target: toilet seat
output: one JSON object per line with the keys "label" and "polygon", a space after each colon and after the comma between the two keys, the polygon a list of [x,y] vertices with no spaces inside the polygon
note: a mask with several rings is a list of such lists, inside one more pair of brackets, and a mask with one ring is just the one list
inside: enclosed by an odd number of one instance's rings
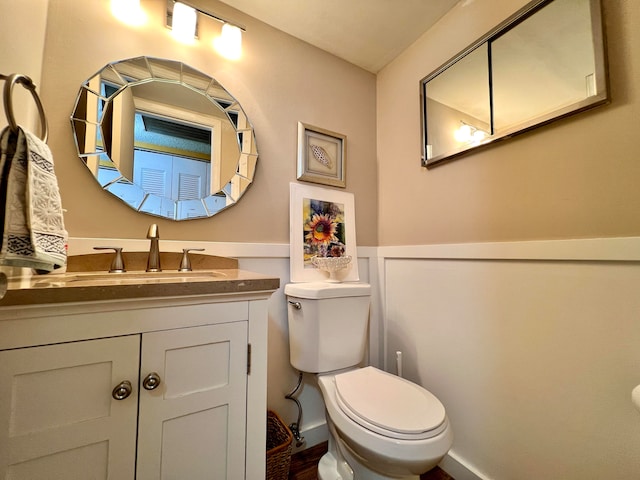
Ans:
{"label": "toilet seat", "polygon": [[350,419],[365,428],[387,437],[406,440],[418,440],[430,438],[439,434],[445,426],[446,413],[444,407],[436,397],[425,389],[411,382],[373,367],[365,367],[335,375],[336,396],[339,407]]}

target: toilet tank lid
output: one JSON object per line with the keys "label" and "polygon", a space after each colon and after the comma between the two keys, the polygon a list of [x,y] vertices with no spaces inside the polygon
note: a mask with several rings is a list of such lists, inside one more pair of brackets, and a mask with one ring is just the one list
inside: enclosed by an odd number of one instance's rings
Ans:
{"label": "toilet tank lid", "polygon": [[371,285],[364,283],[351,283],[310,282],[308,283],[292,283],[285,285],[284,293],[288,296],[300,298],[311,299],[338,298],[343,297],[366,296],[370,296],[371,290]]}

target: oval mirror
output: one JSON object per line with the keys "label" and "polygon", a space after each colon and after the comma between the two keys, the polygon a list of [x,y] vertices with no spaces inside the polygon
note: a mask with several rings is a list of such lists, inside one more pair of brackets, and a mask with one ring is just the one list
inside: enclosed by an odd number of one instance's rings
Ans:
{"label": "oval mirror", "polygon": [[253,181],[258,157],[254,132],[239,103],[214,79],[178,61],[144,57],[138,57],[109,64],[81,85],[71,119],[78,155],[103,189],[119,198],[130,207],[140,212],[173,220],[182,220],[209,217],[236,203]]}

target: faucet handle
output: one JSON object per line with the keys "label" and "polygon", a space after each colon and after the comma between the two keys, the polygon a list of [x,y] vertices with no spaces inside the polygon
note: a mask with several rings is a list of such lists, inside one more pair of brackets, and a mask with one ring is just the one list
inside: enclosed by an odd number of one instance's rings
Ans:
{"label": "faucet handle", "polygon": [[184,248],[183,250],[183,254],[181,262],[181,264],[178,270],[179,272],[183,272],[192,271],[191,262],[190,263],[189,252],[192,251],[203,251],[206,249],[202,248]]}
{"label": "faucet handle", "polygon": [[115,254],[112,262],[110,268],[109,273],[122,273],[126,272],[126,271],[122,255],[122,247],[110,247],[104,246],[106,247],[92,247],[96,250],[114,250]]}
{"label": "faucet handle", "polygon": [[156,224],[151,224],[149,227],[147,234],[147,238],[150,239],[159,239],[159,232],[158,225]]}

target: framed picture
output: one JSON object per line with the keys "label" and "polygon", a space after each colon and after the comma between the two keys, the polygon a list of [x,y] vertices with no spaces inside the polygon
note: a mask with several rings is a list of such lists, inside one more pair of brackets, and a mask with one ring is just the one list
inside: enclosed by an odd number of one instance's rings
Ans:
{"label": "framed picture", "polygon": [[351,262],[344,268],[334,274],[341,281],[359,281],[356,245],[354,195],[347,192],[295,183],[290,183],[290,270],[292,282],[329,281],[329,274],[316,268],[312,262],[312,257],[338,257],[351,256]]}
{"label": "framed picture", "polygon": [[346,136],[333,132],[298,122],[298,153],[297,180],[345,188],[346,184],[345,174],[346,170]]}

